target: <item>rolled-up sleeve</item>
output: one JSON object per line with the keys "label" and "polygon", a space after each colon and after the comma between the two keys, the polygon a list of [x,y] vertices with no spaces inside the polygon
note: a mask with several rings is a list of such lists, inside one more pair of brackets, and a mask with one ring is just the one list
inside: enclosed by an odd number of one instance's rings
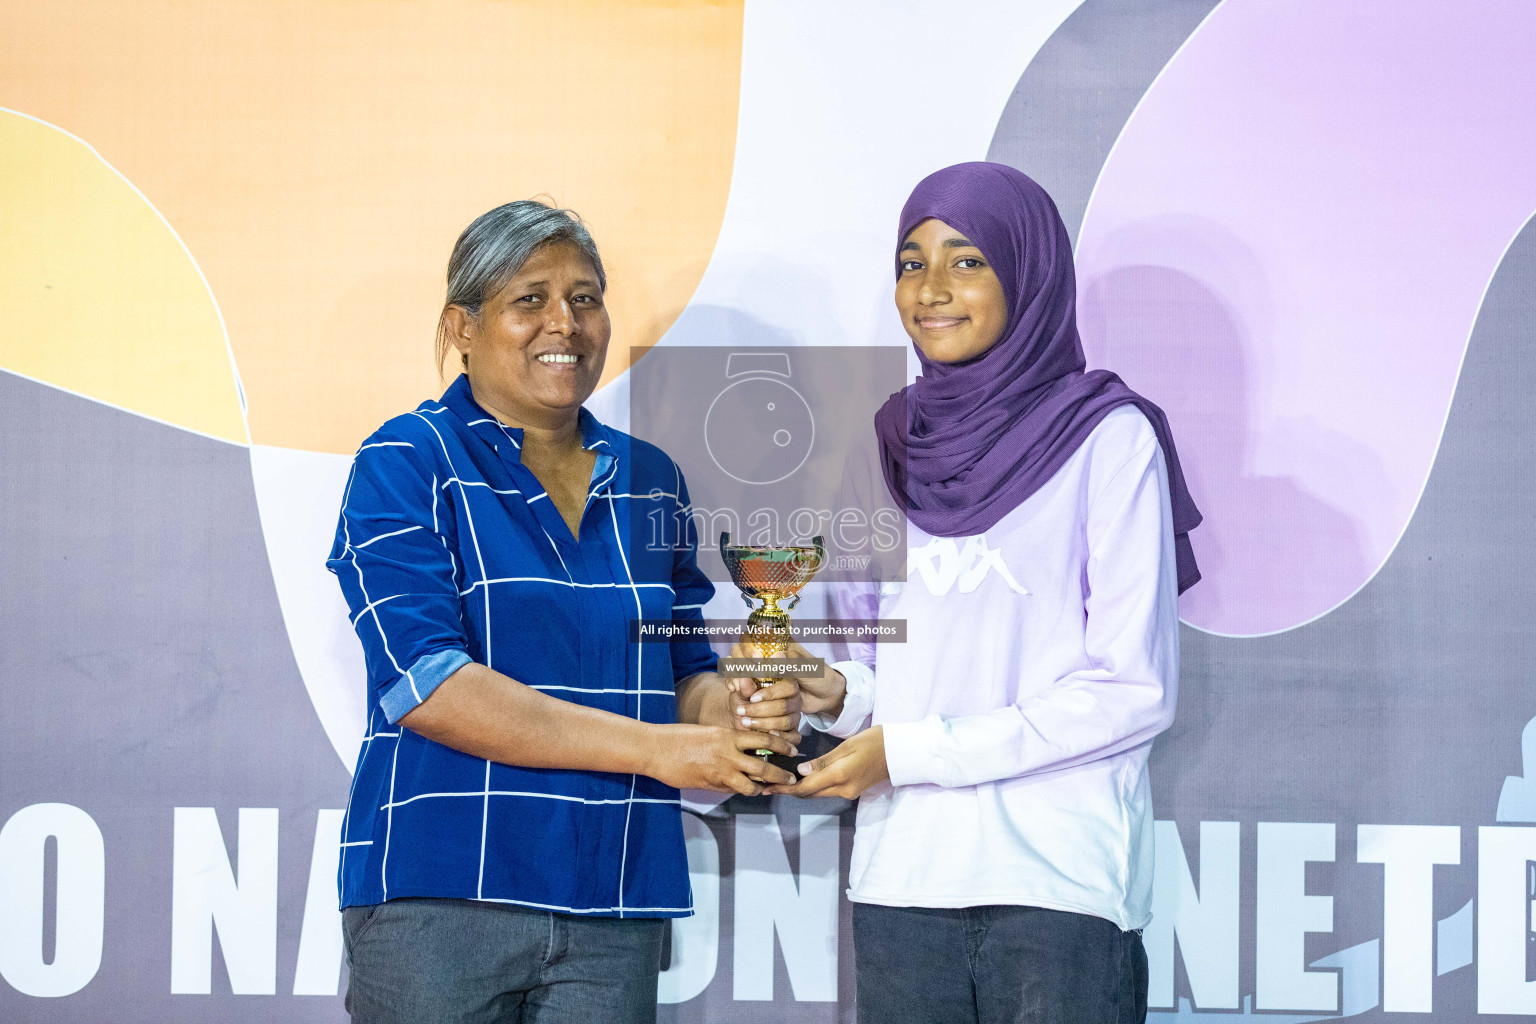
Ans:
{"label": "rolled-up sleeve", "polygon": [[[676,479],[676,506],[674,520],[677,524],[678,534],[674,548],[672,583],[674,598],[672,617],[673,623],[699,623],[703,621],[703,609],[715,594],[715,586],[697,566],[698,536],[686,483],[679,470]],[[675,683],[696,673],[716,671],[718,658],[706,640],[693,638],[673,639],[671,647]]]}
{"label": "rolled-up sleeve", "polygon": [[459,575],[451,517],[447,516],[439,481],[430,464],[408,439],[374,436],[357,452],[347,486],[333,547],[326,565],[338,578],[365,654],[370,682],[377,692],[381,708],[392,725],[425,700],[448,677],[470,661],[458,590]]}
{"label": "rolled-up sleeve", "polygon": [[[824,713],[805,713],[805,721],[814,729],[841,738],[847,738],[869,727],[874,707],[876,653],[873,642],[841,639],[832,642],[831,649],[834,659],[829,666],[845,678],[845,690],[842,710],[836,718]],[[828,585],[827,604],[829,618],[871,623],[878,621],[880,602],[877,585],[873,583],[840,581]]]}

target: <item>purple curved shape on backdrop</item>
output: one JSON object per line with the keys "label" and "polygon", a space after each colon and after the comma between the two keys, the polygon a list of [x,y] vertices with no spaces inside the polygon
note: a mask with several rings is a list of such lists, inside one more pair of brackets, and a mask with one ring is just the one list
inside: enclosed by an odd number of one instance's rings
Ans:
{"label": "purple curved shape on backdrop", "polygon": [[1433,462],[1465,346],[1485,288],[1506,247],[1536,207],[1536,6],[1513,2],[1466,6],[1396,0],[1249,2],[1227,0],[1202,25],[1149,89],[1108,158],[1087,210],[1078,246],[1080,326],[1090,365],[1107,366],[1164,408],[1179,439],[1191,490],[1207,519],[1193,539],[1206,579],[1182,598],[1182,618],[1200,629],[1228,635],[1270,634],[1306,623],[1345,602],[1382,566],[1412,515]]}

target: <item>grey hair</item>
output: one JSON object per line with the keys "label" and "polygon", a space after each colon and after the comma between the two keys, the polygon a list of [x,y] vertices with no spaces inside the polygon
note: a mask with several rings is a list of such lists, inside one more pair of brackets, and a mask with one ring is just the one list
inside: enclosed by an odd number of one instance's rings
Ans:
{"label": "grey hair", "polygon": [[446,315],[449,307],[458,306],[477,319],[484,302],[502,289],[533,254],[546,245],[564,240],[574,243],[594,267],[600,288],[606,291],[606,274],[596,246],[582,219],[575,212],[534,199],[509,202],[479,216],[459,235],[448,262],[446,301],[438,323],[435,349],[440,374],[450,345]]}

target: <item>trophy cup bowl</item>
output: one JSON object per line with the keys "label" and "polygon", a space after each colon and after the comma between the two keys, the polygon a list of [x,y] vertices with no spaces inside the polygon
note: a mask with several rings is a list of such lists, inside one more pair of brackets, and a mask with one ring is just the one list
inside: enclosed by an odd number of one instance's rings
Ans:
{"label": "trophy cup bowl", "polygon": [[[770,658],[785,654],[790,636],[790,617],[788,613],[799,601],[799,592],[821,568],[825,560],[823,537],[813,537],[810,545],[731,545],[728,531],[720,535],[720,551],[723,563],[751,611],[743,639],[755,645],[760,658]],[[778,681],[779,677],[758,677],[759,689]],[[754,754],[766,759],[772,751],[759,749]]]}

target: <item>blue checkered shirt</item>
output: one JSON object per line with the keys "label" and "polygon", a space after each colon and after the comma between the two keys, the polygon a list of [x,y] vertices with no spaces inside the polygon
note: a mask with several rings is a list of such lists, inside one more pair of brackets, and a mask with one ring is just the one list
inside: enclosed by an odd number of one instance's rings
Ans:
{"label": "blue checkered shirt", "polygon": [[676,722],[675,682],[716,665],[706,643],[642,644],[630,642],[630,619],[697,620],[714,587],[697,568],[686,488],[676,464],[656,447],[605,426],[581,409],[581,441],[597,458],[577,539],[520,457],[521,431],[503,426],[476,404],[462,375],[441,398],[388,422],[362,445],[355,458],[328,567],[338,576],[364,649],[368,672],[368,721],[343,828],[339,879],[342,907],[411,896],[469,898],[585,915],[671,917],[692,913],[678,792],[649,777],[588,771],[523,768],[473,757],[418,735],[397,723],[458,668],[474,660],[556,698],[651,722]]}

